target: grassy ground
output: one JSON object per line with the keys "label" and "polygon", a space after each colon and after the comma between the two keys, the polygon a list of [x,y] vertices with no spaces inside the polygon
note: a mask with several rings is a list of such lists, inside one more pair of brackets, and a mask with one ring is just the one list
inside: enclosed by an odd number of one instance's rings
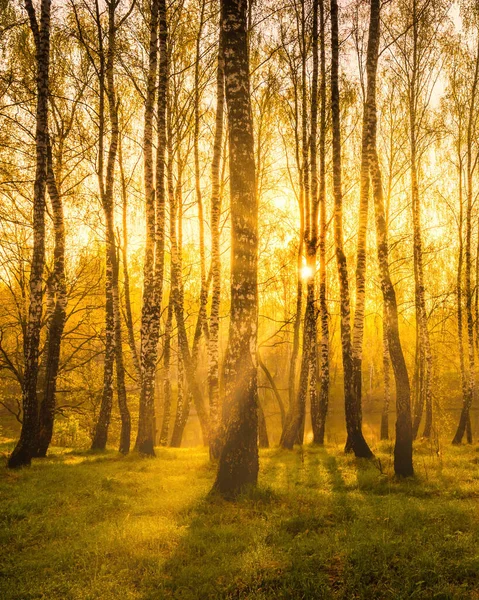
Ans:
{"label": "grassy ground", "polygon": [[260,487],[234,504],[207,497],[215,474],[204,450],[158,450],[158,459],[120,458],[117,454],[59,453],[17,473],[0,468],[0,599],[95,600],[246,598],[260,599],[381,598],[479,598],[479,452],[474,448],[445,446],[443,455],[426,445],[416,448],[416,479],[397,483],[391,475],[391,447],[387,444],[376,450],[382,466],[344,456],[339,447],[314,448],[285,452],[274,449],[261,453]]}

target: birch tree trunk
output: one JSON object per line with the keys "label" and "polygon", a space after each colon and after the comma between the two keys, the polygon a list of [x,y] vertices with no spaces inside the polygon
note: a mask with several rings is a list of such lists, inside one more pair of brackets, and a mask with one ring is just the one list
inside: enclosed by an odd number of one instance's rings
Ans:
{"label": "birch tree trunk", "polygon": [[33,203],[33,247],[29,286],[29,303],[28,319],[24,344],[24,373],[22,393],[23,419],[20,437],[8,461],[8,468],[15,468],[30,465],[35,448],[38,420],[37,380],[38,374],[38,359],[42,314],[43,292],[43,276],[45,257],[45,197],[47,176],[48,114],[51,0],[42,0],[40,6],[40,23],[38,24],[34,7],[31,0],[26,0],[25,4],[32,32],[36,41],[36,129],[35,133],[36,151],[36,166]]}
{"label": "birch tree trunk", "polygon": [[[471,279],[472,261],[472,215],[474,199],[473,180],[473,174],[476,161],[473,157],[473,135],[475,131],[476,109],[476,96],[479,79],[479,40],[476,51],[474,76],[472,82],[467,126],[466,153],[466,236],[464,254],[464,286],[468,357],[469,372],[463,395],[463,404],[457,429],[452,444],[460,444],[470,421],[470,410],[475,392],[475,360],[474,337],[473,292]],[[472,442],[472,435],[468,432],[468,442]]]}
{"label": "birch tree trunk", "polygon": [[[114,323],[112,289],[113,266],[112,262],[111,239],[109,235],[109,222],[106,226],[106,260],[105,283],[105,348],[102,392],[100,409],[97,421],[94,427],[94,433],[91,448],[95,450],[103,450],[106,446],[113,402],[114,348]],[[95,1],[95,25],[97,29],[99,66],[97,71],[99,87],[98,144],[98,153],[97,176],[101,202],[107,220],[108,211],[104,176],[105,108],[106,65],[103,34],[103,30],[101,22],[99,2]]]}
{"label": "birch tree trunk", "polygon": [[[210,317],[209,323],[208,364],[209,409],[210,423],[210,457],[217,459],[219,455],[220,410],[219,395],[219,326],[221,291],[220,229],[221,209],[221,194],[220,175],[224,122],[224,61],[221,32],[219,36],[217,67],[216,90],[216,107],[213,155],[211,169],[211,267],[212,281],[212,291]],[[220,33],[222,27],[220,19]]]}
{"label": "birch tree trunk", "polygon": [[[99,149],[100,155],[99,172],[100,194],[105,215],[107,256],[106,263],[106,295],[105,356],[103,393],[99,419],[96,426],[92,449],[105,449],[112,408],[113,390],[113,366],[116,361],[117,390],[121,423],[119,451],[125,454],[130,450],[131,419],[127,404],[123,355],[119,287],[119,263],[116,245],[114,215],[114,179],[119,137],[118,111],[114,78],[114,59],[116,51],[116,38],[117,26],[115,21],[116,3],[112,1],[107,3],[108,11],[108,27],[106,61],[104,63],[103,45],[100,32],[100,58],[101,62],[100,101],[106,92],[108,103],[110,126],[110,137],[105,178],[103,181],[103,168],[104,122],[103,101],[100,113],[100,140]],[[100,16],[97,12],[97,24],[101,32]]]}
{"label": "birch tree trunk", "polygon": [[318,99],[319,59],[319,0],[313,1],[312,48],[313,67],[311,93],[311,125],[310,142],[311,184],[311,216],[310,233],[308,243],[308,260],[312,275],[308,285],[308,300],[312,304],[311,319],[311,335],[309,365],[309,390],[311,417],[314,443],[322,443],[321,436],[324,441],[324,428],[321,423],[320,404],[320,399],[318,387],[319,365],[318,361],[317,322],[318,311],[316,307],[315,286],[315,278],[317,262],[319,201],[319,182],[317,160]]}
{"label": "birch tree trunk", "polygon": [[55,242],[53,276],[54,305],[52,314],[48,321],[46,348],[45,382],[43,398],[40,406],[35,453],[36,457],[45,457],[52,438],[56,403],[56,385],[60,362],[60,353],[62,337],[66,318],[67,294],[65,271],[65,234],[62,197],[57,186],[53,169],[51,144],[49,140],[47,150],[47,188],[52,208]]}
{"label": "birch tree trunk", "polygon": [[345,450],[354,452],[357,457],[368,457],[372,455],[362,432],[362,359],[364,335],[364,326],[366,291],[367,241],[367,235],[370,185],[369,176],[369,149],[371,141],[371,115],[372,105],[375,101],[375,76],[369,67],[374,49],[375,41],[372,37],[373,33],[370,27],[368,39],[366,72],[367,76],[366,95],[363,112],[360,178],[360,192],[356,272],[356,298],[352,337],[354,402],[350,403],[346,408],[347,438]]}
{"label": "birch tree trunk", "polygon": [[413,246],[416,314],[417,327],[419,371],[420,373],[417,400],[414,407],[413,436],[417,436],[424,407],[426,407],[426,421],[424,431],[424,437],[430,437],[432,426],[432,358],[425,300],[423,254],[423,241],[421,221],[420,196],[418,176],[419,170],[419,163],[417,147],[418,129],[416,110],[421,86],[418,52],[418,17],[416,0],[412,0],[412,49],[410,81],[408,90],[410,147],[410,174],[413,227]]}
{"label": "birch tree trunk", "polygon": [[351,329],[350,300],[347,259],[344,252],[343,230],[342,226],[343,218],[342,195],[340,108],[339,81],[339,47],[338,24],[338,5],[336,0],[331,0],[332,55],[331,76],[331,92],[333,147],[333,183],[334,205],[334,232],[340,292],[340,321],[343,367],[344,389],[346,423],[348,434],[348,447],[353,450],[356,456],[369,458],[373,455],[362,435],[360,419],[354,418],[357,413],[358,401],[357,396],[358,388],[354,380],[354,367]]}
{"label": "birch tree trunk", "polygon": [[[297,252],[297,267],[296,305],[293,326],[293,339],[288,380],[288,396],[289,404],[282,432],[282,439],[286,433],[295,412],[298,413],[298,392],[296,385],[297,364],[300,346],[300,339],[302,316],[303,294],[302,267],[306,225],[306,201],[305,180],[303,175],[304,159],[304,152],[307,136],[305,119],[301,119],[301,127],[303,143],[303,163],[300,150],[300,108],[298,75],[295,70],[295,66],[290,60],[290,68],[294,93],[294,131],[296,164],[299,177],[298,185],[299,189],[299,209],[300,215],[299,242]],[[305,64],[302,56],[302,69],[303,81],[305,81]],[[302,24],[304,22],[304,1],[301,5]],[[302,97],[303,109],[306,105],[305,95],[303,92]],[[298,27],[298,37],[303,37]]]}
{"label": "birch tree trunk", "polygon": [[249,82],[249,66],[246,21],[247,0],[222,0],[221,6],[225,77],[225,93],[228,110],[231,216],[231,305],[229,337],[224,369],[225,393],[223,412],[224,429],[221,452],[214,489],[226,497],[235,497],[249,485],[256,485],[259,467],[257,442],[258,432],[258,399],[256,359],[258,306],[257,287],[258,243],[258,205],[256,196],[253,127]]}
{"label": "birch tree trunk", "polygon": [[[465,363],[464,352],[463,327],[464,322],[463,315],[463,261],[464,253],[463,230],[464,223],[463,208],[463,167],[460,143],[458,152],[459,192],[459,212],[458,235],[459,240],[457,273],[456,286],[457,314],[458,344],[463,402],[468,396],[468,380]],[[465,427],[468,443],[472,443],[471,429],[470,424],[470,415]]]}
{"label": "birch tree trunk", "polygon": [[[318,83],[319,60],[318,51],[318,1],[313,2],[313,22],[312,39],[313,67],[311,93],[311,131],[308,135],[308,89],[306,64],[307,60],[307,37],[306,26],[307,22],[305,2],[301,1],[300,37],[300,47],[302,70],[302,106],[301,111],[302,163],[300,171],[302,182],[300,190],[304,215],[304,229],[301,227],[306,253],[307,276],[306,281],[307,292],[303,332],[303,350],[301,363],[299,388],[296,394],[291,395],[290,407],[280,442],[282,447],[291,449],[296,442],[303,443],[307,393],[309,389],[313,435],[316,442],[320,436],[320,404],[318,390],[317,312],[316,306],[315,278],[318,242],[318,221],[319,201],[317,159]],[[299,322],[297,313],[295,325],[294,353],[299,342]],[[302,285],[298,281],[298,310],[301,306]],[[292,362],[290,375],[295,375]],[[294,378],[289,382],[294,391]]]}
{"label": "birch tree trunk", "polygon": [[[188,420],[192,395],[190,391],[186,394],[186,402],[182,384],[184,370],[182,355],[180,351],[178,353],[178,389],[176,415],[170,443],[171,447],[180,447],[185,426]],[[178,147],[178,158],[177,179],[175,209],[177,216],[175,223],[177,222],[178,233],[174,232],[170,236],[173,241],[177,239],[178,273],[179,281],[175,288],[175,292],[174,296],[182,303],[181,308],[183,312],[183,294],[177,295],[177,287],[183,285],[182,277],[183,225],[182,175],[183,171],[183,162]],[[192,360],[196,374],[198,347],[202,329],[200,323],[201,317],[199,313],[197,321],[193,343],[192,356]],[[175,276],[172,271],[171,281],[175,282]],[[180,348],[180,338],[178,335],[178,348]],[[171,177],[171,185],[173,181]]]}
{"label": "birch tree trunk", "polygon": [[[140,352],[141,384],[138,430],[135,447],[142,454],[154,456],[154,444],[156,432],[155,407],[155,379],[160,323],[160,317],[163,287],[165,231],[165,170],[168,67],[167,40],[168,36],[166,8],[166,0],[152,0],[151,6],[149,52],[149,63],[147,81],[147,93],[145,105],[144,138],[144,179],[146,210],[146,238],[144,264],[143,300],[141,322],[141,343]],[[158,58],[158,40],[159,42],[159,62],[157,112],[158,129],[156,163],[156,190],[154,186],[153,159],[153,124]]]}
{"label": "birch tree trunk", "polygon": [[118,152],[119,166],[121,179],[122,199],[122,244],[123,282],[125,310],[125,321],[127,329],[127,334],[132,360],[139,383],[141,382],[141,371],[137,348],[135,338],[132,311],[130,289],[130,281],[128,263],[128,201],[127,186],[125,178],[123,162],[121,136],[119,140]]}
{"label": "birch tree trunk", "polygon": [[196,50],[194,80],[194,145],[195,187],[195,191],[198,210],[199,234],[200,264],[200,273],[201,281],[200,296],[199,315],[198,319],[199,329],[198,333],[195,332],[195,337],[201,334],[207,324],[206,317],[206,308],[208,297],[208,292],[206,270],[205,243],[204,220],[204,211],[201,187],[200,166],[199,146],[200,132],[200,119],[201,81],[200,83],[201,40],[204,24],[205,14],[205,0],[201,0],[200,13],[200,20],[196,40]]}
{"label": "birch tree trunk", "polygon": [[380,0],[371,0],[371,6],[367,65],[368,79],[368,85],[371,78],[370,131],[370,147],[369,164],[374,200],[379,269],[386,317],[386,328],[388,340],[388,345],[396,383],[396,437],[394,451],[394,469],[397,476],[405,477],[413,475],[412,444],[413,443],[409,378],[400,340],[397,304],[395,290],[391,280],[389,268],[389,245],[380,166],[376,146],[377,124],[376,91],[376,82],[380,34]]}
{"label": "birch tree trunk", "polygon": [[319,28],[320,46],[320,127],[319,152],[320,157],[319,176],[319,215],[320,223],[319,246],[319,259],[320,263],[319,270],[319,294],[321,329],[321,340],[320,345],[321,351],[320,374],[318,428],[314,435],[314,442],[321,445],[324,443],[325,426],[329,400],[330,371],[329,360],[329,316],[327,302],[326,257],[326,232],[327,228],[326,209],[326,68],[325,45],[325,25],[324,0],[319,0],[319,7],[320,29]]}

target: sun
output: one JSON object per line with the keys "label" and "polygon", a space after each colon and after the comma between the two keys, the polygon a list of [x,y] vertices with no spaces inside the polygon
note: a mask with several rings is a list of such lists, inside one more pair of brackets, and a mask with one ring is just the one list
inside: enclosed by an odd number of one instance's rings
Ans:
{"label": "sun", "polygon": [[305,280],[311,279],[312,278],[314,274],[313,269],[309,266],[304,264],[301,268],[301,278]]}

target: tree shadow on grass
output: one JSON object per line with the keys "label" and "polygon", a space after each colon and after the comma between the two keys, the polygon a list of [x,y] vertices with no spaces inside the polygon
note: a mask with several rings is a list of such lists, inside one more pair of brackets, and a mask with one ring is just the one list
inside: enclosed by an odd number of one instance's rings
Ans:
{"label": "tree shadow on grass", "polygon": [[[180,520],[183,534],[170,555],[150,570],[141,583],[141,600],[172,598],[186,600],[226,598],[230,599],[295,598],[317,599],[339,597],[395,598],[402,594],[407,598],[425,581],[431,590],[439,591],[447,579],[431,571],[434,560],[440,560],[447,570],[447,547],[438,558],[432,555],[429,548],[416,534],[432,524],[436,517],[442,519],[444,511],[464,529],[471,519],[461,510],[447,513],[437,506],[432,516],[423,508],[415,492],[411,503],[405,502],[397,495],[393,499],[391,512],[382,485],[394,484],[402,495],[409,495],[411,482],[393,482],[370,461],[345,460],[329,449],[308,449],[298,452],[271,451],[265,455],[260,487],[234,502],[227,502],[211,494],[184,510]],[[441,536],[432,528],[429,535],[436,545]],[[456,586],[452,571],[448,576]]]}
{"label": "tree shadow on grass", "polygon": [[[331,559],[333,529],[341,521],[345,527],[352,514],[347,487],[336,459],[325,451],[314,452],[308,457],[272,451],[264,467],[259,487],[246,493],[235,502],[229,502],[211,494],[183,511],[182,518],[184,532],[171,556],[155,570],[151,570],[142,582],[142,600],[154,600],[162,598],[177,598],[184,600],[227,598],[231,599],[248,598],[327,598],[332,596],[331,577],[336,567]],[[324,489],[319,498],[317,488],[310,485],[315,478],[323,482]]]}
{"label": "tree shadow on grass", "polygon": [[172,555],[156,569],[152,569],[142,581],[142,600],[153,600],[167,598],[177,598],[182,600],[251,597],[258,597],[245,594],[265,570],[276,574],[281,565],[271,557],[268,548],[269,519],[280,507],[281,499],[270,488],[259,487],[249,491],[233,502],[222,499],[212,492],[195,504],[182,511],[179,526],[185,531]]}
{"label": "tree shadow on grass", "polygon": [[[201,452],[193,462],[188,453],[165,450],[155,461],[106,454],[104,463],[79,462],[84,467],[63,469],[52,461],[52,471],[34,469],[25,480],[23,503],[12,502],[11,519],[22,518],[14,532],[34,549],[39,538],[30,535],[32,528],[26,517],[43,514],[44,521],[31,519],[42,541],[37,553],[20,573],[31,580],[32,565],[36,565],[36,580],[40,581],[47,563],[53,574],[47,585],[81,589],[91,598],[124,598],[140,600],[231,598],[276,599],[348,597],[381,598],[409,597],[419,584],[437,592],[449,582],[456,587],[461,576],[470,588],[477,573],[473,550],[469,549],[468,538],[479,532],[468,506],[425,501],[408,492],[410,484],[381,474],[371,461],[357,461],[333,448],[306,447],[296,452],[273,450],[262,453],[260,485],[232,503],[207,493],[213,484],[215,468]],[[381,491],[384,484],[402,491],[386,497]],[[81,597],[64,593],[50,593],[51,598]],[[449,560],[453,550],[459,561]],[[45,582],[38,586],[45,596]],[[48,531],[56,519],[56,530]],[[85,561],[80,570],[76,561]],[[45,521],[45,507],[50,511]]]}

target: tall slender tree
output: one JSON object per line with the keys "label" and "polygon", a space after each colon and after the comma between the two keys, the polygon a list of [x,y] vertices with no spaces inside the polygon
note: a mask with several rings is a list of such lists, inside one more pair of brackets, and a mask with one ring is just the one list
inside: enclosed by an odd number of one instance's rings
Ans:
{"label": "tall slender tree", "polygon": [[[141,320],[141,345],[140,352],[141,384],[138,432],[135,446],[140,453],[147,455],[154,455],[154,445],[156,433],[155,406],[155,378],[159,338],[161,306],[163,291],[166,198],[165,181],[166,127],[168,72],[168,57],[167,44],[168,36],[166,0],[152,0],[150,10],[149,60],[145,109],[144,134],[144,171],[146,214],[146,240],[144,262],[143,300]],[[154,174],[153,149],[153,123],[157,76],[158,76],[157,111],[158,132],[157,137],[156,170],[156,182]],[[160,71],[157,75],[158,62]]]}
{"label": "tall slender tree", "polygon": [[320,369],[319,408],[317,429],[314,433],[314,441],[319,444],[324,444],[325,425],[328,409],[330,377],[330,364],[329,349],[330,345],[329,334],[329,317],[327,301],[326,244],[327,223],[326,206],[326,88],[326,70],[325,11],[324,0],[319,0],[320,85],[320,114],[319,157],[320,161],[319,170],[319,216],[320,222],[319,245],[319,302],[321,326],[321,337],[320,348],[321,356]]}
{"label": "tall slender tree", "polygon": [[369,119],[370,132],[369,155],[369,166],[374,198],[379,269],[386,321],[387,340],[396,383],[396,437],[394,451],[394,469],[397,476],[405,477],[414,475],[412,453],[413,437],[410,398],[410,387],[408,373],[400,340],[397,303],[395,290],[391,280],[389,266],[389,247],[383,193],[381,170],[376,146],[377,128],[376,85],[380,35],[380,16],[381,9],[380,0],[371,0],[367,62],[366,67],[368,84],[371,88]]}
{"label": "tall slender tree", "polygon": [[235,497],[248,485],[256,485],[258,474],[258,398],[256,356],[258,308],[257,286],[258,244],[258,205],[256,196],[253,127],[249,82],[249,62],[247,36],[247,0],[221,0],[221,29],[225,76],[225,94],[228,110],[231,223],[231,306],[229,336],[224,368],[225,394],[223,412],[224,429],[220,459],[214,488],[223,496]]}
{"label": "tall slender tree", "polygon": [[[220,33],[218,48],[216,83],[216,106],[213,154],[211,169],[211,218],[210,222],[211,236],[211,258],[212,292],[209,326],[208,359],[208,375],[210,430],[210,453],[213,458],[218,458],[219,452],[220,407],[219,398],[219,339],[221,284],[220,231],[221,206],[222,204],[220,176],[224,121],[224,58],[222,41],[224,36]],[[222,27],[220,22],[220,32]]]}
{"label": "tall slender tree", "polygon": [[331,91],[333,167],[334,218],[335,242],[340,291],[340,315],[341,339],[343,366],[345,409],[348,439],[346,449],[353,450],[356,456],[369,458],[373,455],[362,434],[361,427],[361,421],[358,417],[359,401],[357,396],[359,388],[354,378],[354,366],[353,347],[351,329],[351,314],[347,259],[344,251],[343,228],[343,202],[342,185],[340,103],[339,86],[339,60],[338,5],[336,0],[331,0]]}
{"label": "tall slender tree", "polygon": [[52,208],[55,240],[54,253],[54,263],[52,276],[52,284],[54,296],[54,307],[48,323],[47,337],[44,350],[45,356],[45,383],[43,397],[39,409],[37,435],[35,453],[36,457],[45,457],[52,438],[55,414],[57,377],[59,372],[61,343],[66,319],[67,291],[65,268],[65,232],[62,195],[57,185],[53,168],[52,148],[49,140],[47,151],[47,188]]}
{"label": "tall slender tree", "polygon": [[[95,20],[98,33],[99,57],[100,63],[98,71],[99,85],[99,130],[98,175],[100,196],[105,217],[106,231],[106,291],[105,358],[102,400],[99,417],[95,428],[92,449],[105,449],[112,408],[113,392],[113,369],[116,362],[117,392],[122,425],[120,436],[120,452],[127,453],[130,447],[131,420],[127,404],[123,355],[119,286],[119,264],[115,234],[115,210],[114,197],[115,169],[118,151],[119,129],[118,108],[114,74],[114,64],[116,53],[118,24],[116,12],[117,4],[116,0],[107,1],[108,26],[106,38],[108,47],[104,50],[103,33],[99,3],[95,4]],[[107,155],[106,171],[104,171],[105,105],[105,95],[107,100],[110,125],[110,137]]]}
{"label": "tall slender tree", "polygon": [[[479,81],[479,26],[476,33],[477,39],[474,60],[473,75],[468,96],[465,129],[466,127],[465,152],[465,184],[466,194],[465,243],[463,249],[462,230],[460,233],[461,251],[458,270],[458,312],[459,342],[462,346],[462,305],[459,309],[461,298],[461,278],[462,262],[464,262],[464,280],[465,316],[467,336],[468,362],[468,376],[466,380],[463,354],[460,346],[461,370],[463,374],[463,402],[458,426],[453,439],[453,444],[460,444],[467,429],[468,442],[472,442],[472,436],[470,432],[470,411],[476,388],[475,374],[474,319],[473,309],[472,258],[472,240],[474,189],[474,174],[478,161],[479,154],[474,150],[474,140],[476,136],[477,110],[477,96]],[[462,167],[460,173],[460,211],[462,212]],[[459,132],[459,140],[462,133]],[[462,259],[462,249],[464,254]]]}
{"label": "tall slender tree", "polygon": [[23,412],[23,419],[20,437],[8,461],[8,467],[13,468],[29,465],[34,454],[38,422],[38,403],[37,392],[38,360],[43,304],[43,275],[45,259],[45,199],[48,169],[48,108],[49,86],[51,0],[42,0],[40,6],[40,19],[38,23],[32,0],[25,0],[25,6],[28,14],[30,25],[35,41],[36,83],[36,129],[35,133],[36,153],[36,166],[33,203],[33,248],[29,286],[29,301],[28,320],[24,342],[24,370],[22,396]]}

